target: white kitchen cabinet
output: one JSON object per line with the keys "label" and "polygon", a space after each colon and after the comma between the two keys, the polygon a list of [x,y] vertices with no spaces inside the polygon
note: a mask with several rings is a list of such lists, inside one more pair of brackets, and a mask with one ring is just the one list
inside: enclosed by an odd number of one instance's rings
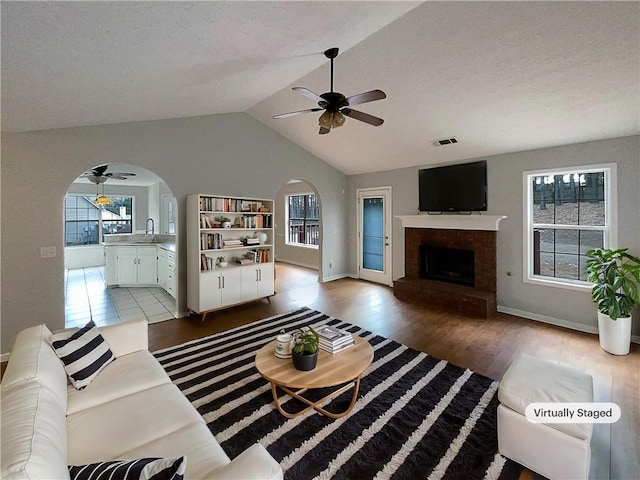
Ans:
{"label": "white kitchen cabinet", "polygon": [[[170,251],[166,251],[167,261],[167,268],[165,284],[164,289],[174,298],[176,298],[176,270],[175,253]],[[165,251],[164,248],[160,250]]]}
{"label": "white kitchen cabinet", "polygon": [[168,269],[167,252],[164,248],[158,248],[158,285],[164,289],[167,290]]}
{"label": "white kitchen cabinet", "polygon": [[274,268],[273,263],[268,263],[264,264],[257,264],[241,267],[242,286],[241,291],[243,301],[249,301],[264,297],[270,296],[274,294]]}
{"label": "white kitchen cabinet", "polygon": [[157,246],[117,246],[117,282],[119,286],[140,285],[157,285],[158,281],[157,262]]}
{"label": "white kitchen cabinet", "polygon": [[[194,194],[187,196],[187,306],[192,312],[202,313],[274,295],[274,235],[273,224],[274,200],[201,194]],[[229,265],[221,268],[216,265],[218,257],[224,257]]]}
{"label": "white kitchen cabinet", "polygon": [[117,285],[118,281],[117,276],[117,251],[118,247],[114,246],[105,246],[105,279],[107,287],[113,285]]}

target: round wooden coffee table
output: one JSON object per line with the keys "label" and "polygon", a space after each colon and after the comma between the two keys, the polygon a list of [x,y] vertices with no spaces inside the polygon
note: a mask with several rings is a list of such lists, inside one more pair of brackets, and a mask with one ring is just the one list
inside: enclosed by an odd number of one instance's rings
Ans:
{"label": "round wooden coffee table", "polygon": [[[295,368],[291,359],[281,359],[275,356],[275,340],[269,343],[259,350],[255,360],[256,368],[261,375],[271,383],[271,388],[275,404],[281,414],[288,418],[293,418],[313,409],[327,416],[335,419],[345,416],[352,410],[357,398],[361,376],[370,365],[373,358],[373,349],[367,340],[354,336],[355,345],[341,352],[332,354],[320,349],[316,368],[311,371],[300,371]],[[353,387],[353,393],[350,405],[344,412],[336,414],[328,411],[320,406],[324,402],[339,395]],[[291,414],[283,410],[276,391],[278,387],[291,396],[305,403],[308,407],[299,412]],[[343,385],[318,401],[312,401],[302,396],[307,390],[337,386]]]}

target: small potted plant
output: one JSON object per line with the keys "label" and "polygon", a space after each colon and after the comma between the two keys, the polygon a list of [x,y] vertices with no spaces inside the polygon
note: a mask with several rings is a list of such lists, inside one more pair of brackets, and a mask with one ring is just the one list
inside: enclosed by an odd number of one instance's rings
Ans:
{"label": "small potted plant", "polygon": [[216,217],[215,220],[221,223],[223,228],[231,228],[231,220],[229,217],[223,216],[218,216],[220,217]]}
{"label": "small potted plant", "polygon": [[292,353],[293,363],[296,369],[303,371],[309,371],[314,369],[317,366],[319,338],[317,332],[311,327],[307,327],[293,333],[293,342]]}
{"label": "small potted plant", "polygon": [[218,256],[216,260],[217,260],[217,265],[220,267],[226,267],[228,264],[224,256]]}
{"label": "small potted plant", "polygon": [[625,355],[629,353],[632,321],[631,314],[635,305],[640,305],[640,297],[638,289],[640,281],[640,258],[632,255],[625,249],[596,249],[586,252],[589,259],[586,264],[588,276],[588,281],[594,284],[592,291],[592,300],[598,305],[598,324],[600,343],[601,348],[610,353],[617,355]]}

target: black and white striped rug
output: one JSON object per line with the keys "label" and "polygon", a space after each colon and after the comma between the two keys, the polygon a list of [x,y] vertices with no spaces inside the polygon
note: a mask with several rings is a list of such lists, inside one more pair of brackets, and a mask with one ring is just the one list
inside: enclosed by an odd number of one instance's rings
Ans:
{"label": "black and white striped rug", "polygon": [[[418,479],[517,479],[521,468],[498,454],[496,429],[497,383],[486,377],[417,351],[398,343],[305,307],[289,313],[272,317],[154,353],[174,382],[198,410],[229,457],[233,458],[257,441],[261,443],[282,466],[287,480],[338,478],[343,479],[391,478]],[[374,349],[374,361],[362,378],[357,402],[352,412],[341,419],[333,420],[313,411],[289,420],[275,409],[269,383],[258,374],[254,366],[255,353],[282,329],[289,331],[302,326],[325,323],[345,329],[368,340]],[[324,406],[331,411],[344,411],[353,393],[348,391]],[[280,400],[288,411],[301,410],[304,405],[283,393]],[[326,394],[318,390],[318,399]]]}

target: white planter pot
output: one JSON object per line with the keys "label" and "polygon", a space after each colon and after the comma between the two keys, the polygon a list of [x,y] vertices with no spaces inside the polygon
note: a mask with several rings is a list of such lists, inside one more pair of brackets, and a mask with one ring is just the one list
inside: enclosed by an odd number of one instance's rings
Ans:
{"label": "white planter pot", "polygon": [[632,316],[620,318],[614,321],[607,315],[598,312],[599,339],[601,348],[609,353],[616,355],[627,355],[630,350],[631,330],[632,320]]}

